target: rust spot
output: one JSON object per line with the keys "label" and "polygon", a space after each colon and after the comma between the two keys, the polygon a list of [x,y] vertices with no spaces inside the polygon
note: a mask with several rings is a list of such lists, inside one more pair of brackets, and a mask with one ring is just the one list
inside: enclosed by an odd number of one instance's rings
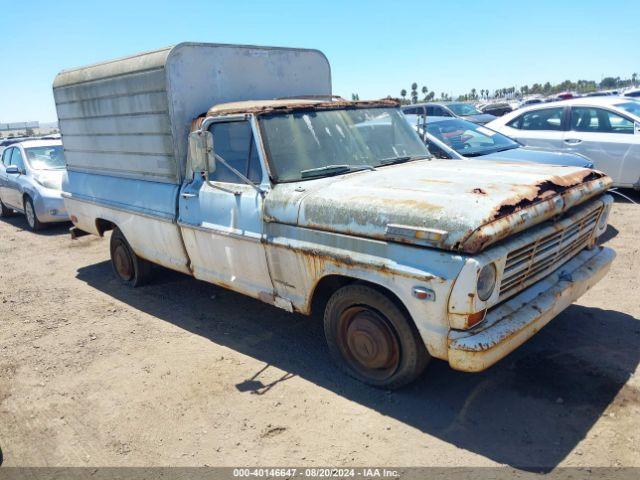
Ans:
{"label": "rust spot", "polygon": [[472,190],[472,193],[484,195],[488,194],[481,188],[477,187]]}
{"label": "rust spot", "polygon": [[606,175],[600,171],[588,170],[585,169],[566,176],[555,176],[551,179],[532,186],[528,195],[521,195],[512,200],[508,203],[501,205],[496,209],[492,219],[496,219],[508,215],[535,203],[543,201],[562,193],[570,188],[583,183],[602,178]]}
{"label": "rust spot", "polygon": [[227,108],[225,104],[214,106],[205,114],[198,117],[203,119],[206,116],[219,116],[239,114],[245,114],[264,115],[276,113],[290,113],[296,111],[321,111],[341,109],[376,108],[395,108],[399,107],[400,103],[397,99],[385,98],[385,99],[365,101],[350,101],[343,99],[337,99],[333,101],[312,101],[301,98],[299,99],[292,99],[274,100],[266,102],[241,102],[229,104]]}

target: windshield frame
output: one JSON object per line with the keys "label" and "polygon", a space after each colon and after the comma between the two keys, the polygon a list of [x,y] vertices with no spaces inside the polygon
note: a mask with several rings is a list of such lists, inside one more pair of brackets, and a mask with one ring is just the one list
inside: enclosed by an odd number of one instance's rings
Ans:
{"label": "windshield frame", "polygon": [[[64,149],[62,144],[54,144],[52,145],[46,145],[24,146],[23,149],[25,154],[24,159],[27,164],[31,170],[38,171],[58,171],[66,169],[66,162],[64,158]],[[62,156],[63,162],[62,166],[48,166],[45,168],[38,168],[33,165],[31,155],[30,157],[30,152],[34,150],[46,149],[50,149],[53,148],[59,148]]]}
{"label": "windshield frame", "polygon": [[[372,165],[368,169],[366,164],[352,164],[350,170],[338,173],[334,172],[323,175],[286,179],[279,178],[274,167],[275,162],[269,147],[269,137],[265,130],[265,120],[272,117],[303,113],[323,113],[344,110],[350,111],[355,110],[391,110],[398,113],[403,117],[398,119],[398,124],[402,125],[406,124],[408,128],[406,131],[416,136],[417,140],[417,145],[424,147],[424,154],[412,156],[409,161],[421,159],[432,159],[433,157],[428,150],[421,137],[406,121],[402,112],[399,106],[382,105],[380,106],[365,106],[353,108],[344,108],[340,107],[318,110],[312,110],[314,109],[283,112],[272,112],[268,114],[253,115],[257,132],[260,143],[260,148],[265,167],[272,184],[279,184],[304,182],[323,179],[336,176],[340,176],[388,167],[394,165],[394,163],[384,163]],[[398,156],[400,160],[404,156]],[[380,160],[389,160],[387,158]]]}

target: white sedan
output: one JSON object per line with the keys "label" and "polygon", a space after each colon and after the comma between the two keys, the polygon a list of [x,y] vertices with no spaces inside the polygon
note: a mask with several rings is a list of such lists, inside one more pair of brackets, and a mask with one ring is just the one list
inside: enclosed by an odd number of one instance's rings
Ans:
{"label": "white sedan", "polygon": [[539,104],[515,111],[498,118],[491,122],[486,126],[529,146],[578,153],[590,158],[596,168],[605,172],[612,177],[614,186],[640,189],[640,101],[631,98],[609,96],[579,98],[559,102]]}

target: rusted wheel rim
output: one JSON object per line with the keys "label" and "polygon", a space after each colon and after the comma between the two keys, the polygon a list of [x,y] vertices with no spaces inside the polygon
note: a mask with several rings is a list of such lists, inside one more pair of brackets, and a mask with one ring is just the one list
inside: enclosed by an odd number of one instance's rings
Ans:
{"label": "rusted wheel rim", "polygon": [[26,216],[27,221],[30,227],[33,228],[35,224],[35,213],[32,207],[30,202],[26,202],[25,214]]}
{"label": "rusted wheel rim", "polygon": [[356,306],[345,309],[342,313],[339,320],[339,331],[338,340],[341,349],[352,368],[367,377],[377,380],[382,380],[388,378],[397,370],[400,360],[400,348],[398,340],[389,322],[377,312],[366,307]]}
{"label": "rusted wheel rim", "polygon": [[124,245],[118,244],[114,250],[113,259],[115,268],[118,274],[123,280],[128,281],[132,279],[134,273],[133,264],[129,253]]}

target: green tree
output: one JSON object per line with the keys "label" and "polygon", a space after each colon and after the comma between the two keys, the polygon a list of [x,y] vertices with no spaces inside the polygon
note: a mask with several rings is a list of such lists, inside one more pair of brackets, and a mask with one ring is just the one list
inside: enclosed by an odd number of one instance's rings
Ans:
{"label": "green tree", "polygon": [[415,104],[418,100],[418,84],[414,82],[414,83],[411,84],[411,103]]}
{"label": "green tree", "polygon": [[405,100],[406,101],[407,92],[406,89],[402,89],[400,92],[401,97],[404,103]]}
{"label": "green tree", "polygon": [[600,88],[605,89],[612,89],[617,87],[618,86],[618,82],[619,76],[618,78],[610,77],[604,77],[600,83]]}

